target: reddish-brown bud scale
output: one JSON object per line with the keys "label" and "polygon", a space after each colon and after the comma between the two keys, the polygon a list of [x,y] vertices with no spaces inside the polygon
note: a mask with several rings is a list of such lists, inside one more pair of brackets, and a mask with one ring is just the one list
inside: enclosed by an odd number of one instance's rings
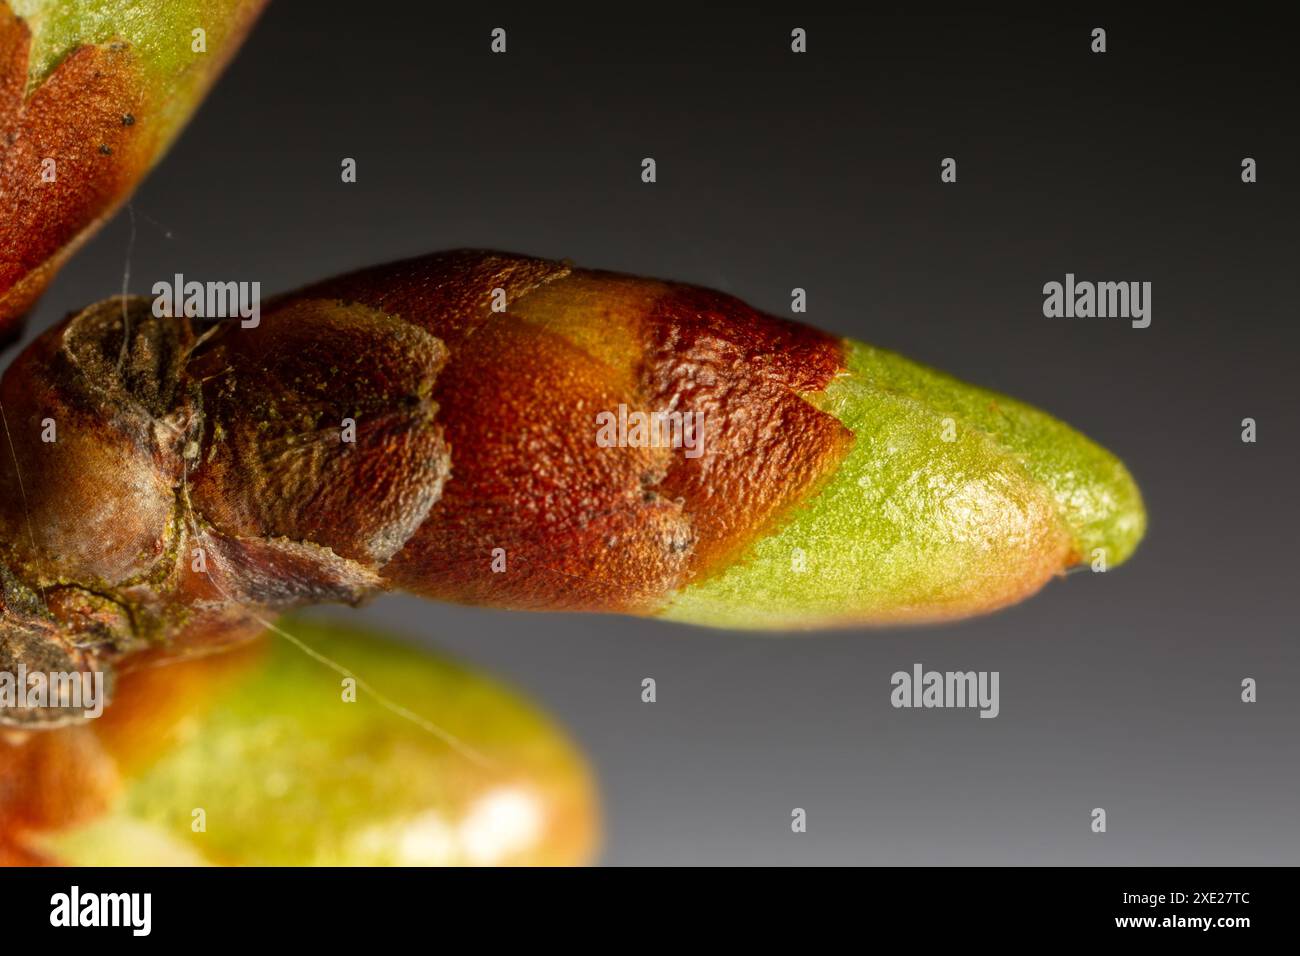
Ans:
{"label": "reddish-brown bud scale", "polygon": [[[447,342],[453,357],[434,390],[453,450],[453,478],[428,520],[384,574],[395,585],[436,598],[528,608],[621,611],[651,611],[669,590],[729,559],[789,506],[806,497],[836,465],[853,437],[836,419],[805,402],[798,393],[822,390],[843,364],[839,342],[812,328],[759,313],[733,297],[690,286],[587,270],[497,253],[457,252],[368,269],[312,287],[301,294],[360,302],[401,315]],[[639,409],[690,409],[702,415],[709,454],[690,459],[669,448],[602,448],[592,441],[594,414],[622,404]],[[484,575],[485,556],[502,547],[519,572],[506,576]],[[506,312],[493,312],[495,289],[503,289]]]}

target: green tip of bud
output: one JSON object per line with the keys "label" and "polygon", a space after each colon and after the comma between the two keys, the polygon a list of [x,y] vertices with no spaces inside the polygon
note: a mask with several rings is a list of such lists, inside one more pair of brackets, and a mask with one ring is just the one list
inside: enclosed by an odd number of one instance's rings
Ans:
{"label": "green tip of bud", "polygon": [[1116,567],[1131,555],[1145,532],[1146,515],[1139,489],[1126,467],[1117,457],[1076,430],[1048,414],[1021,401],[962,382],[953,377],[888,352],[851,341],[849,347],[851,376],[859,376],[876,388],[896,392],[929,406],[938,417],[952,417],[958,436],[963,426],[982,433],[1049,491],[1073,544],[1070,560],[1093,562],[1095,551],[1102,550],[1107,567]]}
{"label": "green tip of bud", "polygon": [[1068,565],[1082,561],[1101,571],[1127,560],[1145,531],[1145,512],[1137,486],[1120,460],[1075,430],[1025,403],[970,385],[886,351],[851,341],[846,343],[847,371],[822,394],[807,397],[855,432],[854,445],[830,481],[775,532],[759,540],[746,557],[720,573],[681,590],[661,614],[683,622],[733,627],[781,628],[914,622],[955,618],[992,610],[1028,596]]}

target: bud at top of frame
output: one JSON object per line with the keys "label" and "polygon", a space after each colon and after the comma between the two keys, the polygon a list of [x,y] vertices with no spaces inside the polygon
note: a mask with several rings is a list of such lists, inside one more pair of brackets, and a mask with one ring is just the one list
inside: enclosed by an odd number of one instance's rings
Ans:
{"label": "bud at top of frame", "polygon": [[[22,317],[76,246],[121,203],[170,143],[259,14],[265,0],[0,0],[0,221],[0,343],[12,335]],[[202,32],[204,42],[196,45],[194,30]]]}

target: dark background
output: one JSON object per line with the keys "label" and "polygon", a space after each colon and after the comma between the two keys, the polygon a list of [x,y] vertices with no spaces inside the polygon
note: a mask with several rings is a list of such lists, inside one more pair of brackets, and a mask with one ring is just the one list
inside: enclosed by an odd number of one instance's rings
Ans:
{"label": "dark background", "polygon": [[[525,615],[383,598],[360,615],[473,662],[519,685],[565,723],[595,763],[607,807],[606,863],[983,863],[1236,864],[1300,862],[1295,550],[1296,546],[1297,80],[1292,32],[1251,10],[1148,20],[1094,10],[1043,18],[832,16],[638,5],[606,9],[275,3],[190,127],[142,188],[126,209],[66,267],[35,313],[27,338],[73,309],[121,290],[128,257],[131,292],[173,275],[262,281],[265,294],[370,263],[457,246],[488,246],[714,286],[781,314],[795,285],[808,289],[810,322],[902,353],[1040,405],[1089,433],[1128,462],[1148,499],[1150,533],[1132,562],[1106,575],[1076,574],[1002,614],[940,627],[771,638],[602,616]],[[889,675],[919,660],[929,668],[1001,671],[1001,716],[891,709]],[[1153,322],[1043,318],[1041,286],[1069,271],[1083,279],[1152,281]],[[1109,53],[1089,53],[1091,27],[1107,27]],[[808,29],[809,53],[789,53],[791,27]],[[489,54],[492,27],[508,29],[509,53]],[[1110,832],[1090,834],[1090,809],[1106,807]],[[939,161],[957,158],[959,183],[940,184]],[[640,703],[642,677],[657,678],[659,703]],[[1258,680],[1259,703],[1240,703],[1241,678]],[[643,156],[657,158],[659,183],[640,183]],[[1259,183],[1241,184],[1242,157],[1259,161]],[[342,157],[358,159],[358,183],[340,183]],[[1258,444],[1239,441],[1244,416],[1259,421]],[[794,806],[808,810],[808,833],[789,832]]]}

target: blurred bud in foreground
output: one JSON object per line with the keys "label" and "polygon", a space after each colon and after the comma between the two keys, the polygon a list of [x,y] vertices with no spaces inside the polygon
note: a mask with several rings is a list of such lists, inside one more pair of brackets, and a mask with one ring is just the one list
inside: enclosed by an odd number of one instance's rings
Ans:
{"label": "blurred bud in foreground", "polygon": [[598,841],[598,800],[587,764],[558,727],[513,692],[445,660],[339,625],[289,621],[284,630],[356,677],[352,680],[275,634],[233,651],[150,666],[146,662],[120,675],[117,696],[102,718],[51,731],[11,731],[0,739],[0,862],[7,864],[126,865],[572,865],[591,861]]}

